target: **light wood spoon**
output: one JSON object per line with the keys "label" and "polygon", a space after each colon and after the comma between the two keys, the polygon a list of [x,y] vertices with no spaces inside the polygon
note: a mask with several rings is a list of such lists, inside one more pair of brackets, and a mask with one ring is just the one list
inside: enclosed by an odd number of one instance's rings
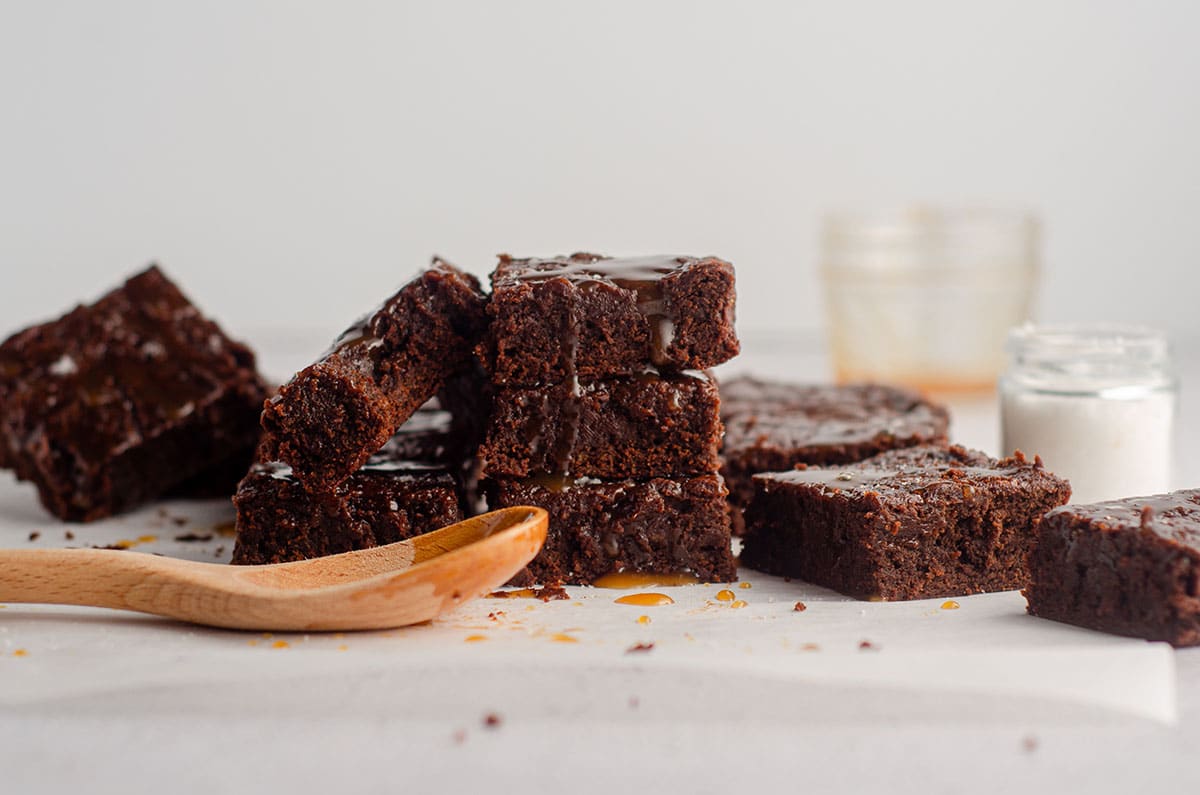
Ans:
{"label": "light wood spoon", "polygon": [[414,538],[384,546],[291,563],[251,566],[205,563],[119,550],[71,549],[0,550],[0,602],[83,605],[138,611],[216,627],[282,631],[325,631],[386,629],[427,621],[460,604],[502,586],[532,560],[545,542],[548,514],[536,507],[512,507],[479,516]]}

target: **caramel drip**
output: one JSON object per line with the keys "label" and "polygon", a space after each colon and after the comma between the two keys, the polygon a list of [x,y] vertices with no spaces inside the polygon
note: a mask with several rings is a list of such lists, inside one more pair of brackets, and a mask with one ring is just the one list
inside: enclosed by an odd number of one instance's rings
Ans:
{"label": "caramel drip", "polygon": [[613,601],[618,604],[641,606],[664,606],[674,604],[674,600],[669,596],[659,593],[637,593],[619,597]]}

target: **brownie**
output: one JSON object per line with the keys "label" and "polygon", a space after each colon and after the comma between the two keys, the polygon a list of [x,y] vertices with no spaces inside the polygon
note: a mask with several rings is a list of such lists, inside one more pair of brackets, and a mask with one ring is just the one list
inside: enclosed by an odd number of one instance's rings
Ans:
{"label": "brownie", "polygon": [[89,521],[112,515],[157,497],[209,469],[252,448],[258,435],[258,417],[267,389],[256,371],[254,355],[247,347],[230,339],[215,323],[205,317],[157,267],[152,265],[91,305],[80,306],[59,319],[20,331],[0,345],[0,447],[4,465],[14,469],[18,478],[33,482],[46,509],[65,521]]}
{"label": "brownie", "polygon": [[944,444],[947,439],[948,414],[944,408],[924,399],[914,391],[883,385],[801,385],[741,377],[721,384],[722,415],[726,429],[722,450],[722,471],[731,493],[731,503],[743,510],[754,494],[753,476],[758,473],[790,470],[798,464],[831,465],[855,462],[892,449],[925,444]]}
{"label": "brownie", "polygon": [[500,386],[531,386],[636,374],[650,364],[677,370],[710,368],[732,358],[740,350],[734,327],[734,267],[721,259],[668,256],[612,259],[593,254],[578,253],[567,257],[543,259],[515,259],[503,254],[492,276],[491,327],[479,351],[495,383]]}
{"label": "brownie", "polygon": [[772,574],[796,577],[863,599],[899,600],[940,597],[1019,588],[1029,583],[1028,557],[1041,515],[1069,499],[1069,483],[1045,470],[1038,458],[1032,463],[1019,453],[1002,461],[962,447],[922,446],[886,452],[862,462],[836,467],[816,467],[754,476],[755,495],[746,513],[746,533],[741,559],[742,564]]}
{"label": "brownie", "polygon": [[527,479],[494,478],[484,484],[492,509],[526,504],[545,508],[550,516],[548,537],[538,557],[510,583],[525,586],[536,582],[588,584],[607,574],[628,571],[655,573],[692,573],[702,582],[730,581],[736,578],[736,564],[731,551],[726,490],[719,476],[712,474],[693,478],[601,481],[595,479],[543,476]]}
{"label": "brownie", "polygon": [[240,484],[234,500],[237,511],[237,537],[232,563],[257,564],[293,561],[387,544],[435,530],[463,519],[463,498],[454,463],[427,460],[444,456],[449,448],[440,432],[442,411],[417,413],[411,421],[361,468],[327,494],[314,494],[306,490],[284,462],[256,463]]}
{"label": "brownie", "polygon": [[1200,489],[1086,505],[1070,505],[1048,512],[1039,525],[1036,545],[1031,558],[1031,582],[1024,592],[1030,614],[1115,634],[1165,641],[1175,646],[1200,646]]}
{"label": "brownie", "polygon": [[442,387],[448,375],[465,366],[486,324],[485,299],[475,278],[436,258],[433,265],[401,288],[379,308],[345,332],[319,360],[294,376],[263,408],[262,417],[269,459],[286,462],[306,488],[315,493],[328,491],[360,468],[389,438],[403,422]]}
{"label": "brownie", "polygon": [[710,376],[697,370],[665,375],[650,371],[637,376],[610,379],[589,383],[565,383],[539,388],[501,388],[497,392],[486,438],[480,452],[485,474],[521,477],[542,473],[608,478],[692,476],[716,472],[719,465],[718,450],[722,433],[717,386]]}

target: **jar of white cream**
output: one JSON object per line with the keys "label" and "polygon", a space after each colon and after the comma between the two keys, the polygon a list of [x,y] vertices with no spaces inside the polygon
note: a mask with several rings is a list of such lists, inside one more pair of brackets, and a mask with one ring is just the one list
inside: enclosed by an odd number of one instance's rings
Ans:
{"label": "jar of white cream", "polygon": [[1003,454],[1019,449],[1031,457],[1039,454],[1047,468],[1071,482],[1073,503],[1085,503],[1170,491],[1178,387],[1166,334],[1152,329],[1111,325],[1025,326],[1011,330],[1008,341],[1009,365],[999,384]]}

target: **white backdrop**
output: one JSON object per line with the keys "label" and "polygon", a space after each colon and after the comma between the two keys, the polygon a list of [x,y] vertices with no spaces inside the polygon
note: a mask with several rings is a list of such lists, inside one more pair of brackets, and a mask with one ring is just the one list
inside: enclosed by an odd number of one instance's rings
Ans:
{"label": "white backdrop", "polygon": [[1196,310],[1200,196],[1200,4],[1063,2],[597,3],[7,2],[0,17],[0,335],[100,292],[148,260],[159,259],[198,301],[238,333],[309,325],[331,335],[437,252],[483,274],[497,252],[545,254],[570,251],[716,253],[739,266],[742,329],[819,327],[815,231],[825,207],[920,200],[989,202],[1035,208],[1046,221],[1045,272],[1039,312],[1046,319],[1121,318],[1167,325],[1183,336],[1200,331]]}

